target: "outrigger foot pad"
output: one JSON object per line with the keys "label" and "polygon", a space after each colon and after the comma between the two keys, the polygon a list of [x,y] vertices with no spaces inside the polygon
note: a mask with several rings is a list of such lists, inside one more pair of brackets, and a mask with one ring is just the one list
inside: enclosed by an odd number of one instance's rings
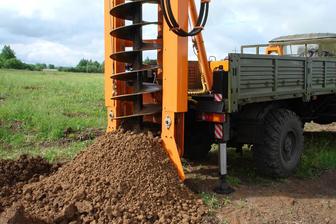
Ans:
{"label": "outrigger foot pad", "polygon": [[219,186],[214,189],[214,191],[218,194],[227,195],[235,192],[235,190],[227,183],[226,176],[221,176]]}

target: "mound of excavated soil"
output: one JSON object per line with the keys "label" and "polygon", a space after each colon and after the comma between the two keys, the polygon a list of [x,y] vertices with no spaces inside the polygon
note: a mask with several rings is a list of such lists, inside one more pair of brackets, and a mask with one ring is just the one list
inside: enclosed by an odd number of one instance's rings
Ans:
{"label": "mound of excavated soil", "polygon": [[160,140],[151,135],[128,133],[122,133],[121,131],[100,137],[96,142],[72,161],[62,167],[53,175],[43,179],[39,182],[24,186],[22,199],[20,203],[24,206],[25,214],[48,223],[144,223],[214,223],[212,219],[207,216],[207,209],[202,201],[193,194],[179,181],[175,170],[161,147]]}
{"label": "mound of excavated soil", "polygon": [[22,192],[22,188],[25,184],[34,182],[39,181],[40,177],[47,175],[55,171],[59,167],[56,165],[50,165],[47,161],[40,157],[33,158],[23,155],[17,161],[9,160],[0,160],[0,213],[14,202],[19,200]]}
{"label": "mound of excavated soil", "polygon": [[0,219],[0,223],[3,224],[45,224],[45,223],[41,221],[31,217],[27,216],[22,205],[18,204],[14,204],[14,205],[1,214]]}
{"label": "mound of excavated soil", "polygon": [[19,182],[26,182],[32,179],[41,175],[49,174],[52,169],[53,169],[53,165],[49,164],[47,161],[40,157],[35,158],[24,155],[17,160],[0,160],[0,187],[8,186],[12,186]]}

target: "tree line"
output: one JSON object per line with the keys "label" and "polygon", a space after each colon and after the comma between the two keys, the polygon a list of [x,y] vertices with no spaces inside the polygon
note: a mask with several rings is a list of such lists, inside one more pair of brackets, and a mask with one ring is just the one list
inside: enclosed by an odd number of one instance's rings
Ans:
{"label": "tree line", "polygon": [[58,67],[58,68],[59,71],[70,72],[91,73],[103,73],[104,71],[104,62],[102,63],[100,63],[96,61],[84,59],[82,59],[78,64],[76,67]]}
{"label": "tree line", "polygon": [[21,70],[40,71],[47,69],[56,69],[60,71],[66,72],[70,72],[93,73],[103,73],[104,71],[104,63],[100,63],[96,61],[85,59],[80,60],[80,61],[77,66],[73,67],[56,67],[55,65],[51,64],[48,65],[44,63],[30,64],[25,63],[18,59],[14,51],[10,46],[6,45],[5,45],[2,50],[0,54],[0,69],[17,69]]}

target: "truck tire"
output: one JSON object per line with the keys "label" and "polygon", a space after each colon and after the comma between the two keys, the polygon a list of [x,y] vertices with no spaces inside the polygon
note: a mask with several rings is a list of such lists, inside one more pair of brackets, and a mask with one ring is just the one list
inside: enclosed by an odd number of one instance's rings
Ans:
{"label": "truck tire", "polygon": [[266,175],[271,177],[282,178],[288,177],[294,173],[299,164],[303,150],[304,144],[303,129],[301,120],[294,112],[284,109],[276,109],[270,111],[263,120],[264,125],[264,129],[262,134],[263,138],[263,142],[260,144],[256,144],[253,148],[253,154],[257,169],[260,174]]}

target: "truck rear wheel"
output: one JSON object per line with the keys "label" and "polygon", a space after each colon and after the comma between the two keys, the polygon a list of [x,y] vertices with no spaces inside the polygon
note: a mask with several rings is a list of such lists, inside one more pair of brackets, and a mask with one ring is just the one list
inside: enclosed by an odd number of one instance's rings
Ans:
{"label": "truck rear wheel", "polygon": [[304,145],[304,141],[302,123],[299,117],[294,112],[284,109],[276,109],[269,112],[265,117],[263,121],[264,125],[263,135],[263,142],[260,144],[256,144],[253,149],[253,153],[258,172],[265,175],[273,177],[287,177],[294,173],[300,161]]}

